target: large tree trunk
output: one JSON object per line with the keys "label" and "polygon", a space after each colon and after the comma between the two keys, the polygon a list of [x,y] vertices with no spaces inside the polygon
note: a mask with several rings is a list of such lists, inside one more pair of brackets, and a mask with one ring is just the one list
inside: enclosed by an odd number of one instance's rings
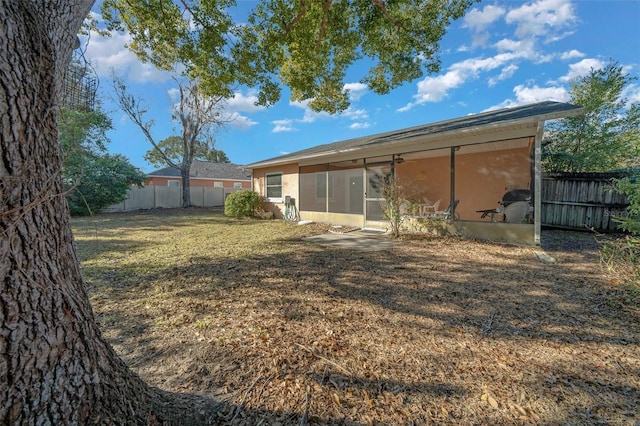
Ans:
{"label": "large tree trunk", "polygon": [[0,424],[85,424],[90,423],[145,424],[166,418],[162,411],[169,408],[161,404],[160,391],[150,388],[122,362],[101,336],[96,324],[80,272],[73,241],[61,178],[56,119],[59,87],[77,38],[76,33],[94,0],[0,0]]}

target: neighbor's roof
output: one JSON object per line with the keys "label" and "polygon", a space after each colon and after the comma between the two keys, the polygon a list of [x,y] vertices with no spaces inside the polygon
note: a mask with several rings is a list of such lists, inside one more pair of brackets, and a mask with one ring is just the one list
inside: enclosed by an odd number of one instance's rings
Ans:
{"label": "neighbor's roof", "polygon": [[[230,163],[219,163],[193,160],[190,170],[190,178],[216,179],[239,180],[251,180],[251,172],[248,170],[244,170],[241,166]],[[176,177],[180,178],[181,174],[179,169],[171,167],[166,167],[147,174],[150,177]]]}
{"label": "neighbor's roof", "polygon": [[582,114],[583,108],[565,103],[546,101],[543,102],[481,113],[419,126],[321,145],[246,165],[250,169],[293,162],[307,159],[334,155],[345,152],[359,151],[384,145],[400,144],[408,140],[414,140],[421,137],[432,137],[460,132],[488,130],[516,125],[522,123],[530,123]]}

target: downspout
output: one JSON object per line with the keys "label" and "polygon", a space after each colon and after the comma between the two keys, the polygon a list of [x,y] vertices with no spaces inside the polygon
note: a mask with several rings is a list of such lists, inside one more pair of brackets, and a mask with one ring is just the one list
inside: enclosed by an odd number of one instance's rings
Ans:
{"label": "downspout", "polygon": [[535,170],[534,177],[534,243],[537,247],[541,245],[541,216],[542,198],[541,194],[542,184],[542,168],[541,161],[542,151],[541,144],[544,131],[544,120],[538,122],[537,131],[535,137],[534,169]]}

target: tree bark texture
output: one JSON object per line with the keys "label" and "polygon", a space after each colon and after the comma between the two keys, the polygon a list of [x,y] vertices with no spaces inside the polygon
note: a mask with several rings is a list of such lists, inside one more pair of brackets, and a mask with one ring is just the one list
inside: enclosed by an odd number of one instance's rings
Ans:
{"label": "tree bark texture", "polygon": [[154,415],[158,391],[150,388],[136,375],[132,373],[103,339],[96,325],[77,260],[61,178],[57,126],[57,99],[63,76],[77,41],[77,32],[94,0],[0,0],[0,424],[146,424],[160,419]]}

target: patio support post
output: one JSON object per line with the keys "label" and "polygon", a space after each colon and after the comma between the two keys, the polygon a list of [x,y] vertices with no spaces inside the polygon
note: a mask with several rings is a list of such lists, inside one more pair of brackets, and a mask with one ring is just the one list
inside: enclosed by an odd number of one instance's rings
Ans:
{"label": "patio support post", "polygon": [[455,152],[459,150],[459,147],[455,146],[450,148],[451,152],[450,153],[450,207],[450,217],[455,221],[455,208],[456,210],[455,199]]}
{"label": "patio support post", "polygon": [[324,173],[325,175],[325,212],[329,214],[329,181],[330,165],[328,162],[326,165],[326,169]]}
{"label": "patio support post", "polygon": [[537,247],[541,245],[541,210],[542,198],[541,194],[542,186],[542,167],[541,163],[542,151],[541,144],[544,131],[544,120],[538,122],[537,132],[535,138],[534,165],[534,194],[533,192],[534,200],[534,243]]}

